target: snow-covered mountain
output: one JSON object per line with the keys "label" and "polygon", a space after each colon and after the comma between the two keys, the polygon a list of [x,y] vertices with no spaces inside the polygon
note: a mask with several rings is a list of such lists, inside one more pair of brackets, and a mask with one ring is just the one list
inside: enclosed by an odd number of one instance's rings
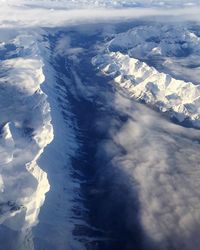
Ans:
{"label": "snow-covered mountain", "polygon": [[[183,27],[175,27],[171,25],[162,25],[148,26],[137,27],[125,33],[119,34],[107,44],[104,52],[93,59],[93,64],[97,66],[103,73],[112,77],[114,82],[118,83],[122,87],[128,90],[130,95],[152,106],[157,108],[161,111],[170,113],[170,116],[174,117],[180,122],[190,120],[195,126],[200,127],[200,86],[193,83],[178,79],[172,76],[175,73],[169,69],[166,64],[170,59],[173,66],[173,60],[180,58],[179,62],[184,59],[185,65],[179,68],[179,72],[181,72],[184,79],[184,66],[190,73],[190,78],[193,70],[199,71],[200,68],[198,64],[200,57],[200,37],[196,34]],[[194,56],[198,65],[190,70],[188,65]],[[155,66],[149,66],[148,63]],[[176,70],[176,65],[173,69]]]}
{"label": "snow-covered mountain", "polygon": [[47,97],[39,87],[45,80],[43,72],[43,62],[40,56],[40,51],[37,45],[37,36],[27,32],[19,32],[17,36],[9,35],[8,40],[0,44],[1,65],[0,78],[0,111],[1,115],[0,122],[1,127],[0,136],[0,193],[0,223],[16,231],[25,231],[37,223],[37,219],[40,208],[44,201],[46,192],[49,192],[49,184],[46,173],[40,167],[37,162],[44,149],[53,139],[53,129],[51,123],[50,107],[47,101]]}
{"label": "snow-covered mountain", "polygon": [[200,69],[199,58],[200,60],[200,36],[198,27],[195,25],[189,25],[175,24],[177,25],[160,23],[161,24],[145,25],[136,27],[124,33],[119,34],[112,40],[110,42],[108,47],[110,51],[120,51],[140,60],[145,62],[151,66],[155,67],[159,70],[170,74],[176,78],[188,81],[192,81],[195,83],[200,83],[199,77]]}
{"label": "snow-covered mountain", "polygon": [[193,54],[200,56],[200,35],[198,30],[192,30],[192,27],[189,28],[187,25],[183,26],[182,24],[178,25],[168,24],[163,23],[157,24],[138,26],[124,33],[118,34],[109,44],[109,50],[115,50],[119,49],[127,52],[131,55],[140,59],[148,58],[151,56],[157,56],[156,59],[170,57],[187,57]]}
{"label": "snow-covered mountain", "polygon": [[[160,249],[169,250],[173,249],[196,250],[199,243],[199,161],[199,134],[200,120],[200,33],[198,0],[157,1],[105,0],[43,0],[1,0],[0,17],[0,248],[15,250],[43,249],[54,250],[78,250],[83,249],[116,250],[139,249],[148,249],[155,244]],[[180,122],[197,128],[182,127],[164,118],[162,112]],[[191,19],[196,22],[185,22]]]}

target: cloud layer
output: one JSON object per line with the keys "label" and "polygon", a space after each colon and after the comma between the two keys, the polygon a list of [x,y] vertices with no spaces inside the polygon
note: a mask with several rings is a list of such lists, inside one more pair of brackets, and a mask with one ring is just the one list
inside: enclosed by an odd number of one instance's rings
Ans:
{"label": "cloud layer", "polygon": [[53,9],[47,4],[43,6],[24,6],[20,1],[14,2],[4,2],[1,4],[0,15],[0,28],[10,28],[39,27],[49,27],[68,26],[73,25],[79,23],[95,21],[112,20],[119,20],[122,18],[124,20],[143,17],[153,17],[158,16],[162,17],[165,16],[165,22],[167,17],[171,16],[169,21],[173,20],[200,20],[199,15],[199,7],[192,7],[181,9],[177,9],[173,10],[171,9],[141,8],[119,9],[107,9],[99,8],[91,10],[92,9],[81,9],[77,4],[77,8],[72,10],[68,9]]}

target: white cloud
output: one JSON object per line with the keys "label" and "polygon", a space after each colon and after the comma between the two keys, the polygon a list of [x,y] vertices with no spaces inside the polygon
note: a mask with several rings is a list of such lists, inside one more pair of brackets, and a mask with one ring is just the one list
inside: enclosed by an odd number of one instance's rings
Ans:
{"label": "white cloud", "polygon": [[[130,189],[137,194],[139,201],[139,216],[141,224],[145,232],[155,243],[159,249],[167,249],[197,250],[200,242],[199,238],[200,224],[199,226],[200,213],[200,186],[199,182],[200,174],[199,168],[200,162],[200,145],[199,143],[200,131],[189,128],[185,128],[174,124],[162,117],[157,113],[117,93],[113,108],[122,114],[128,116],[127,122],[121,124],[119,129],[119,121],[115,117],[110,128],[110,140],[106,142],[103,146],[108,155],[112,156],[110,162],[114,167],[127,175],[130,180]],[[129,221],[135,221],[134,207],[130,207],[127,217]],[[120,150],[116,150],[116,144],[119,149],[123,147],[124,154],[119,154]],[[118,181],[123,183],[123,174],[121,176]],[[113,177],[115,171],[113,169]]]}

